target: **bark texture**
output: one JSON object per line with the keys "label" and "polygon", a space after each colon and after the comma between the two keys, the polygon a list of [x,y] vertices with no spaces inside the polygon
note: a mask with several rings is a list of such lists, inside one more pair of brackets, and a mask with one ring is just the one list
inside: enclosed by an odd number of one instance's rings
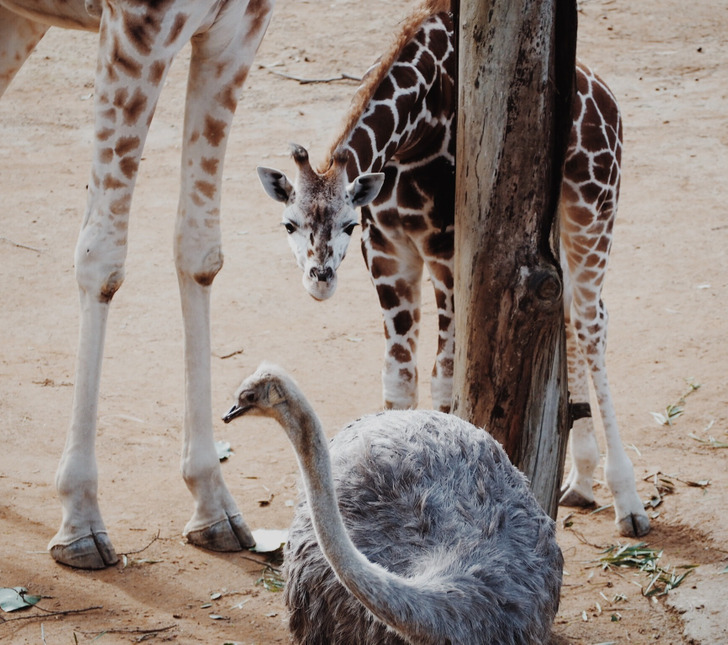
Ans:
{"label": "bark texture", "polygon": [[576,8],[573,0],[461,0],[459,25],[459,105],[455,242],[456,262],[455,288],[456,336],[454,413],[489,430],[504,446],[511,459],[531,480],[533,491],[545,510],[555,518],[569,426],[568,400],[561,271],[558,260],[557,209],[564,153],[570,128],[576,41]]}

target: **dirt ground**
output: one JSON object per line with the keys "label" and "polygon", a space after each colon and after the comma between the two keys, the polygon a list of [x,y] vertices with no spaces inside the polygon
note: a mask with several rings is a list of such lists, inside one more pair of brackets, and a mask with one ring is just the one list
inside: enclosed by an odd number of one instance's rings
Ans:
{"label": "dirt ground", "polygon": [[[33,611],[0,614],[0,642],[57,644],[150,642],[267,644],[288,642],[282,596],[258,584],[265,566],[260,555],[207,553],[184,543],[180,535],[193,507],[179,472],[183,384],[181,323],[171,246],[175,210],[187,49],[174,65],[152,127],[134,201],[126,282],[114,300],[109,324],[99,415],[100,502],[111,537],[127,563],[99,572],[74,571],[54,563],[45,549],[61,520],[53,479],[70,415],[78,319],[73,253],[89,173],[94,35],[56,30],[48,34],[0,103],[0,587],[23,586],[44,597],[41,607],[60,616]],[[605,571],[597,564],[604,547],[618,543],[611,508],[595,513],[565,509],[559,515],[559,538],[566,560],[563,595],[554,630],[562,643],[728,643],[725,591],[728,583],[728,449],[728,391],[726,325],[728,290],[728,85],[728,6],[721,0],[704,0],[688,7],[676,0],[585,0],[580,3],[579,56],[605,77],[621,101],[625,125],[623,191],[605,297],[610,313],[609,370],[624,441],[635,464],[640,494],[650,500],[657,472],[673,485],[653,514],[648,546],[662,552],[661,566],[698,565],[679,588],[656,600],[641,596],[648,575],[627,570]],[[279,222],[279,206],[265,197],[254,172],[258,163],[293,171],[286,144],[296,140],[319,159],[343,115],[356,83],[341,82],[301,85],[272,72],[322,79],[344,74],[361,75],[383,48],[383,40],[414,4],[409,0],[280,0],[240,105],[226,163],[223,206],[225,265],[213,288],[213,393],[216,418],[229,407],[234,387],[265,358],[282,364],[297,377],[331,434],[346,421],[380,407],[379,375],[383,344],[378,305],[355,241],[340,273],[339,290],[332,300],[317,304],[305,292]],[[279,428],[258,420],[225,426],[217,420],[216,437],[230,442],[235,454],[222,465],[227,482],[252,528],[286,528],[296,493],[296,469],[292,452]],[[428,374],[435,347],[435,316],[424,316],[422,374]],[[690,391],[673,425],[659,425],[652,416]],[[611,503],[604,484],[596,489],[598,504]],[[427,379],[422,384],[422,406],[429,402]],[[687,379],[701,386],[691,392]]]}

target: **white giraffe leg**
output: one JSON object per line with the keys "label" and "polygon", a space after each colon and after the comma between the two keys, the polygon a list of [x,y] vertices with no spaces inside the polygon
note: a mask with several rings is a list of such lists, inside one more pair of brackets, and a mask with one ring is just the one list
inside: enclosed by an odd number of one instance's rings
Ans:
{"label": "white giraffe leg", "polygon": [[130,204],[144,143],[166,71],[176,50],[146,60],[165,61],[152,77],[150,66],[141,64],[121,69],[114,63],[120,49],[133,50],[124,33],[125,7],[103,13],[100,30],[99,61],[96,72],[95,91],[95,139],[93,165],[85,216],[76,247],[75,262],[81,309],[79,345],[71,424],[56,476],[56,485],[62,505],[62,525],[49,544],[50,553],[58,562],[81,568],[101,568],[116,562],[117,557],[107,534],[97,501],[97,467],[95,453],[96,422],[102,359],[107,318],[110,301],[123,280]]}
{"label": "white giraffe leg", "polygon": [[[55,560],[74,567],[95,569],[114,564],[118,559],[106,531],[97,500],[98,474],[95,455],[96,422],[102,354],[109,303],[98,300],[102,285],[79,280],[81,309],[79,342],[71,424],[67,436],[66,444],[56,474],[56,486],[62,506],[62,520],[60,528],[47,547]],[[88,242],[89,262],[77,262],[77,274],[92,273],[95,268],[102,268],[94,261],[102,251],[98,240],[92,240],[82,234],[82,239]]]}
{"label": "white giraffe leg", "polygon": [[[636,489],[633,466],[622,444],[608,382],[605,360],[607,323],[608,318],[605,306],[599,297],[601,282],[588,284],[586,280],[579,281],[579,270],[573,278],[573,301],[571,316],[576,340],[590,370],[605,432],[606,453],[605,474],[608,486],[614,498],[615,521],[621,534],[627,536],[640,536],[649,532],[650,523]],[[580,424],[573,439],[577,443],[575,463],[581,468],[574,480],[567,483],[574,486],[563,495],[567,500],[570,493],[588,498],[583,490],[598,459],[591,425]]]}
{"label": "white giraffe leg", "polygon": [[606,442],[606,453],[605,474],[608,486],[614,498],[615,514],[615,521],[621,534],[625,536],[642,536],[650,531],[650,523],[636,489],[633,465],[626,453],[621,440],[608,382],[603,351],[589,359],[595,389],[604,427]]}
{"label": "white giraffe leg", "polygon": [[[594,431],[593,418],[583,418],[575,421],[570,433],[570,441],[571,469],[562,486],[560,504],[567,506],[588,506],[594,503],[593,486],[593,474],[599,462],[600,454]],[[574,330],[571,323],[570,298],[565,298],[565,311],[567,355],[569,371],[569,391],[571,403],[589,403],[590,396],[588,387],[586,362],[577,342]],[[563,282],[567,284],[567,273]]]}
{"label": "white giraffe leg", "polygon": [[175,237],[175,254],[185,331],[185,363],[186,371],[184,441],[182,456],[182,474],[195,502],[194,514],[184,530],[185,537],[194,544],[215,550],[230,551],[252,546],[254,540],[223,480],[213,438],[210,372],[210,285],[222,265],[219,213],[224,153],[237,102],[237,97],[268,23],[273,4],[265,2],[251,2],[246,15],[242,15],[241,5],[233,5],[220,16],[216,24],[205,36],[194,39],[189,81],[182,161],[182,185]]}
{"label": "white giraffe leg", "polygon": [[[48,546],[55,560],[79,568],[101,568],[116,561],[116,555],[106,532],[97,501],[97,468],[94,448],[100,375],[107,315],[110,301],[124,279],[129,208],[147,130],[170,62],[181,46],[215,19],[201,3],[180,1],[156,23],[146,20],[146,6],[120,3],[102,13],[95,90],[95,147],[86,213],[76,249],[76,271],[81,303],[80,337],[72,419],[56,479],[63,512],[61,527]],[[197,58],[208,56],[204,64],[193,63],[189,94],[200,92],[205,99],[188,110],[188,123],[210,125],[206,134],[217,142],[222,155],[232,114],[216,121],[216,111],[233,112],[236,92],[245,77],[242,60],[249,63],[267,24],[269,5],[257,2],[255,16],[229,15],[228,33],[216,32],[229,38],[222,43],[206,31],[196,38]],[[191,276],[197,287],[183,289],[183,307],[187,320],[188,411],[187,435],[196,435],[198,426],[211,444],[211,406],[209,402],[209,296],[206,289],[220,265],[219,231],[200,236],[208,264],[198,262]],[[219,202],[221,162],[195,160],[212,174],[211,187],[202,181],[182,193],[180,209],[190,216],[197,206],[194,195],[210,193]],[[209,487],[220,484],[219,463],[212,464],[208,450],[192,463],[208,462]],[[178,266],[187,269],[201,257],[183,253],[190,245],[189,238],[178,244]],[[229,541],[204,537],[195,541],[211,548],[227,548]],[[217,225],[217,205],[197,219],[197,223]],[[240,38],[254,30],[254,43],[240,47]],[[230,497],[225,490],[216,499],[219,517],[227,517],[219,497]],[[246,5],[228,4],[226,13],[243,12]],[[178,227],[178,238],[191,232],[193,217],[188,227]],[[184,296],[197,288],[205,294],[196,299]],[[185,445],[185,454],[198,447],[188,439]],[[206,496],[206,518],[215,514]],[[245,538],[236,544],[250,543],[246,530],[240,529]],[[203,102],[216,102],[225,107],[214,109]],[[132,31],[125,28],[129,23],[143,26]],[[217,254],[211,253],[209,239],[213,239]],[[213,117],[208,123],[204,118],[206,108]],[[194,159],[188,151],[184,164]]]}
{"label": "white giraffe leg", "polygon": [[0,7],[0,96],[1,96],[25,61],[46,32],[49,27]]}

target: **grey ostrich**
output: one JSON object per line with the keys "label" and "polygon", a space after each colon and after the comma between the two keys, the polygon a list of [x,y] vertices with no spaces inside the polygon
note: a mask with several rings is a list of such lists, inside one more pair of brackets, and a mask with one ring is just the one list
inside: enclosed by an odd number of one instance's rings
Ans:
{"label": "grey ostrich", "polygon": [[555,538],[555,526],[530,493],[525,478],[511,463],[500,445],[488,433],[454,416],[434,411],[388,411],[366,416],[348,425],[328,444],[318,417],[292,378],[274,365],[264,364],[238,388],[235,404],[223,419],[227,422],[249,411],[274,418],[282,425],[294,447],[303,479],[306,498],[297,505],[284,556],[287,580],[285,595],[290,614],[289,625],[296,644],[388,645],[400,644],[504,645],[548,643],[559,600],[563,559]]}

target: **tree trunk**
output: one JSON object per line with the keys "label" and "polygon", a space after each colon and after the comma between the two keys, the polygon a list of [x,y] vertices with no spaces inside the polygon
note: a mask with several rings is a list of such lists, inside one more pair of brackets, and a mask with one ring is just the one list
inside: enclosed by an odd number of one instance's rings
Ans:
{"label": "tree trunk", "polygon": [[456,338],[454,412],[489,431],[502,443],[515,465],[526,474],[542,507],[555,518],[569,426],[567,378],[561,271],[559,263],[557,208],[564,154],[570,129],[576,41],[576,8],[573,0],[460,0],[459,104],[455,244],[455,280]]}

